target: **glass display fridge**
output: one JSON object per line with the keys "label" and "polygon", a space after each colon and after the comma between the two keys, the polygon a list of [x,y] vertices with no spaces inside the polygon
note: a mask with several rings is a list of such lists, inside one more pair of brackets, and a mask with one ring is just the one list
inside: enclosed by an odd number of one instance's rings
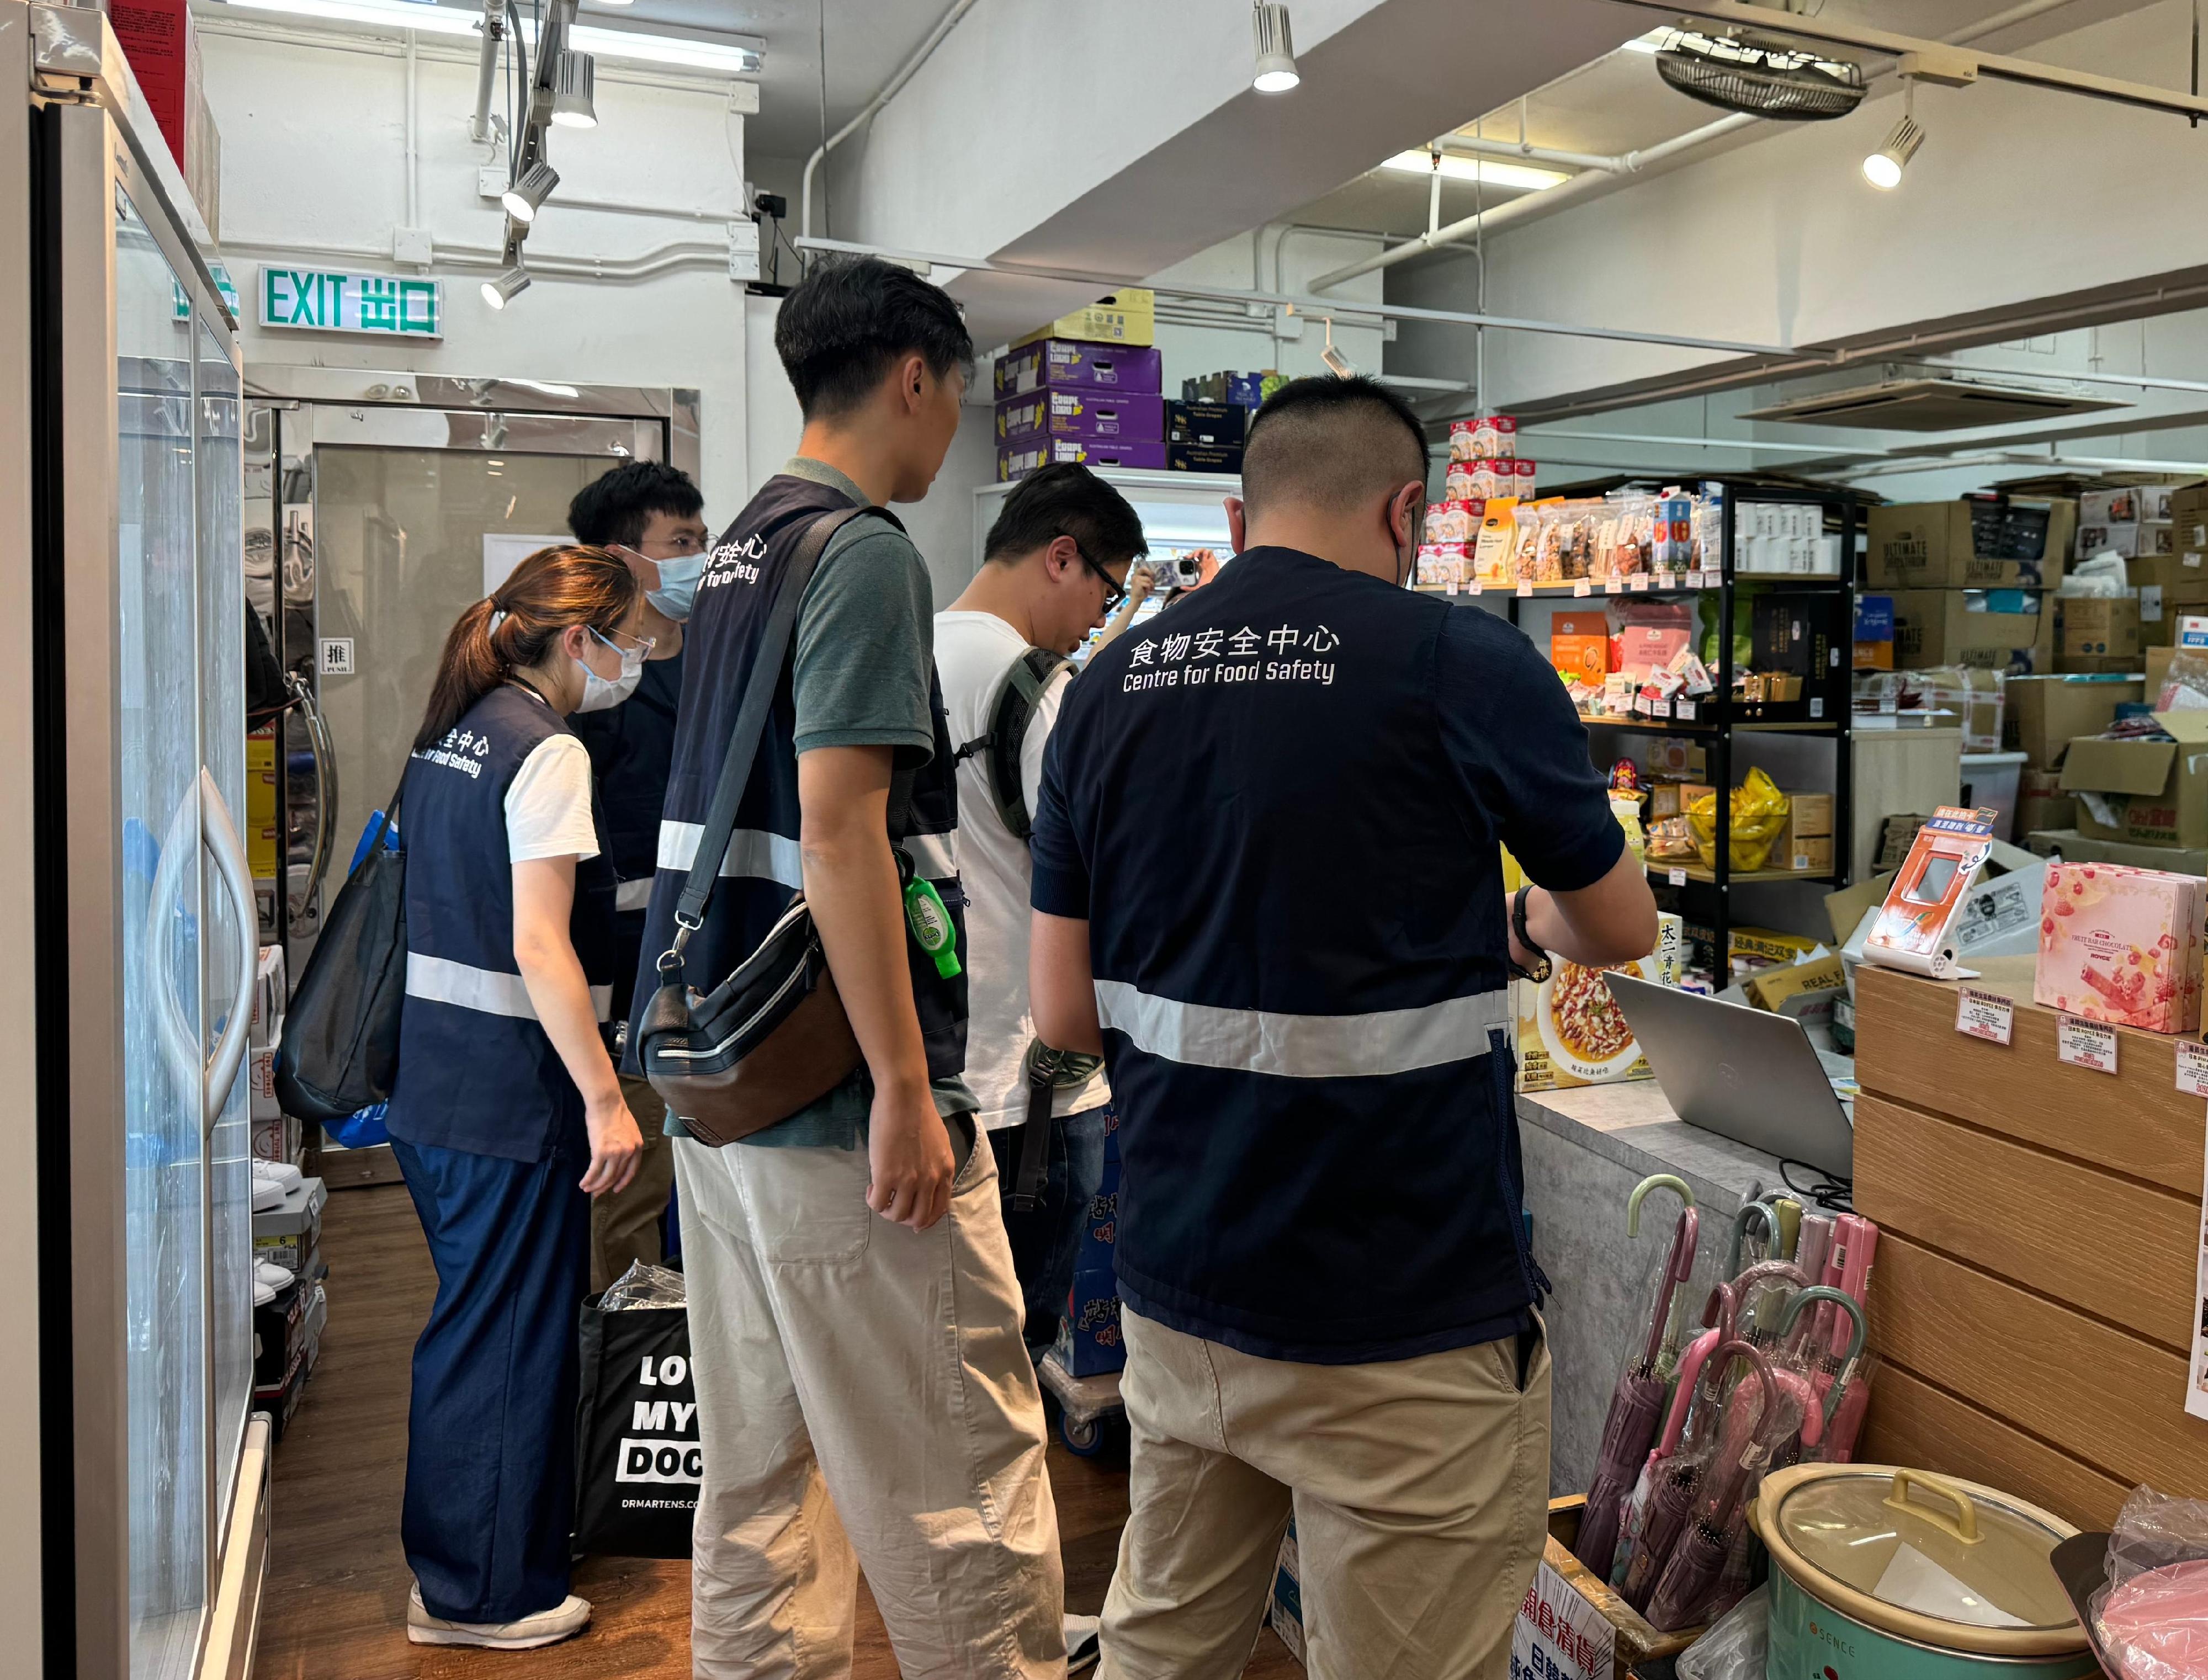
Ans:
{"label": "glass display fridge", "polygon": [[251,1419],[251,1185],[243,1059],[257,943],[251,879],[233,813],[243,810],[244,755],[240,359],[235,327],[207,271],[211,246],[175,165],[99,11],[0,2],[0,63],[29,110],[0,131],[0,853],[18,861],[1,909],[15,946],[1,998],[28,1046],[0,1090],[0,1145],[24,1171],[0,1177],[0,1339],[36,1378],[28,1442],[0,1444],[0,1615],[9,1629],[8,1674],[163,1680],[248,1675],[266,1531],[265,1425]]}

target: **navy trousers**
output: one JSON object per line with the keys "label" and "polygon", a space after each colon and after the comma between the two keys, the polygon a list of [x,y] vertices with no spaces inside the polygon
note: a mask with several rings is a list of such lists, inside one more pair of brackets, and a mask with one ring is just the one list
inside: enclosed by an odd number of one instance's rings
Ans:
{"label": "navy trousers", "polygon": [[1016,1211],[1011,1205],[1027,1125],[993,1130],[987,1135],[998,1162],[1004,1222],[1023,1296],[1024,1341],[1036,1364],[1054,1342],[1068,1299],[1089,1205],[1101,1184],[1108,1104],[1072,1115],[1049,1119],[1046,1175],[1040,1205],[1030,1211]]}
{"label": "navy trousers", "polygon": [[426,1233],[440,1283],[429,1318],[415,1347],[401,1540],[427,1609],[440,1618],[499,1624],[558,1606],[567,1597],[573,1508],[579,1308],[588,1290],[591,1198],[576,1186],[583,1167],[563,1155],[533,1164],[394,1139],[393,1146]]}

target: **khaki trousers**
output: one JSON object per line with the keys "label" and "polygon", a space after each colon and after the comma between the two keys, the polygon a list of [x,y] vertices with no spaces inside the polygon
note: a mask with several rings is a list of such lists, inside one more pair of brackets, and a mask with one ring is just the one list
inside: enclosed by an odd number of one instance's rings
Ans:
{"label": "khaki trousers", "polygon": [[1329,1366],[1260,1359],[1122,1311],[1128,1359],[1122,1388],[1132,1436],[1131,1506],[1102,1621],[1102,1680],[1234,1680],[1243,1673],[1269,1600],[1277,1550],[1292,1514],[1296,1524],[1308,1671],[1312,1680],[1505,1680],[1514,1622],[1544,1546],[1549,1464],[1550,1359],[1545,1341],[1532,1347],[1521,1389],[1515,1338],[1395,1362]]}
{"label": "khaki trousers", "polygon": [[592,1202],[591,1284],[592,1293],[601,1293],[639,1261],[657,1266],[664,1259],[658,1223],[667,1207],[675,1173],[670,1138],[664,1132],[666,1102],[645,1080],[625,1076],[620,1081],[627,1107],[638,1124],[644,1142],[637,1174],[625,1190],[600,1196]]}
{"label": "khaki trousers", "polygon": [[691,1341],[705,1470],[693,1533],[693,1668],[698,1680],[846,1680],[852,1669],[856,1571],[863,1569],[906,1680],[1051,1680],[1064,1675],[1063,1585],[1040,1394],[1022,1339],[1022,1302],[1000,1218],[993,1153],[958,1120],[952,1141],[963,1155],[949,1214],[924,1233],[882,1221],[862,1201],[870,1175],[866,1150],[734,1144],[717,1150],[676,1138]]}

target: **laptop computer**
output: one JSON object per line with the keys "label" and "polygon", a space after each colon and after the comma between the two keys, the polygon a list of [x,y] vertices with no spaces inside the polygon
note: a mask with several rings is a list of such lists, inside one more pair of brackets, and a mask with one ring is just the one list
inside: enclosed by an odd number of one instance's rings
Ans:
{"label": "laptop computer", "polygon": [[1801,1161],[1843,1178],[1852,1177],[1852,1117],[1849,1107],[1835,1092],[1815,1046],[1798,1020],[1611,972],[1605,977],[1663,1092],[1683,1120],[1782,1158]]}

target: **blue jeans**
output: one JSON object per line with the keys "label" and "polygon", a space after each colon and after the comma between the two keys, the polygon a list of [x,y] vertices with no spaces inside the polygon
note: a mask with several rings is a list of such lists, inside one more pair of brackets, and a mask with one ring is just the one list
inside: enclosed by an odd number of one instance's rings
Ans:
{"label": "blue jeans", "polygon": [[991,1131],[988,1134],[998,1164],[1004,1221],[1023,1295],[1025,1342],[1036,1362],[1054,1342],[1071,1286],[1085,1215],[1102,1181],[1108,1104],[1078,1113],[1049,1119],[1045,1179],[1040,1205],[1029,1211],[1015,1211],[1012,1202],[1027,1127],[1023,1125]]}

